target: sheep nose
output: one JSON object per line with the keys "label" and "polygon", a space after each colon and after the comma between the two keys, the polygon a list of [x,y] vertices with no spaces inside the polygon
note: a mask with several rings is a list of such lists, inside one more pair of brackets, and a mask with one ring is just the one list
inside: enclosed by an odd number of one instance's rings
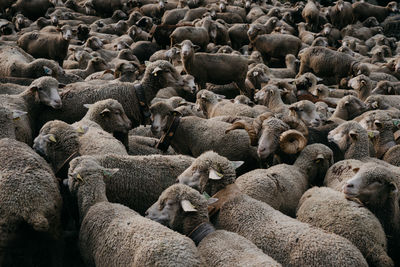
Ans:
{"label": "sheep nose", "polygon": [[354,186],[355,185],[350,183],[345,185],[347,186],[345,187],[349,188],[353,188]]}
{"label": "sheep nose", "polygon": [[179,183],[179,179],[178,177],[175,181],[175,183]]}
{"label": "sheep nose", "polygon": [[149,210],[145,211],[145,216],[148,216],[149,215],[149,211],[147,211]]}

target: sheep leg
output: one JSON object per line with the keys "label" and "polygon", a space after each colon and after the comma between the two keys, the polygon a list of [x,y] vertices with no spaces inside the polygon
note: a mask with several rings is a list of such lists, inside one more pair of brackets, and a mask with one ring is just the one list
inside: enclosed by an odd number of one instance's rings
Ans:
{"label": "sheep leg", "polygon": [[310,67],[309,69],[306,65],[305,67],[305,64],[301,64],[299,70],[298,75],[297,73],[296,78],[300,76],[305,73],[310,71]]}

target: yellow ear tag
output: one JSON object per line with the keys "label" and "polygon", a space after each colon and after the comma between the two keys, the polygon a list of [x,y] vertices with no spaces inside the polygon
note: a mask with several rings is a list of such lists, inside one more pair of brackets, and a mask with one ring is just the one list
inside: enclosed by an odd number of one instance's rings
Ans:
{"label": "yellow ear tag", "polygon": [[17,121],[20,120],[20,117],[15,117],[17,118],[13,118],[13,121]]}
{"label": "yellow ear tag", "polygon": [[77,130],[78,133],[82,134],[86,133],[85,132],[82,127],[78,127]]}
{"label": "yellow ear tag", "polygon": [[155,71],[154,76],[157,76],[157,72],[156,73]]}
{"label": "yellow ear tag", "polygon": [[58,141],[56,139],[52,134],[49,138],[50,141],[55,143]]}
{"label": "yellow ear tag", "polygon": [[84,181],[81,175],[78,173],[76,177],[77,180],[81,182],[85,182]]}
{"label": "yellow ear tag", "polygon": [[371,139],[374,138],[374,133],[372,132],[368,132],[369,139],[370,137]]}

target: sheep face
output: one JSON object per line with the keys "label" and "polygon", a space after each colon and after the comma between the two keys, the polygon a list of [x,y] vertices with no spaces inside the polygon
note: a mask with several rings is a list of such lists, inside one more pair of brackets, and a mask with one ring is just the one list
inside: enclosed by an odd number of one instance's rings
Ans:
{"label": "sheep face", "polygon": [[329,132],[328,137],[328,141],[336,143],[342,152],[347,151],[351,144],[357,141],[364,130],[359,123],[355,122],[347,122],[342,124],[333,130]]}
{"label": "sheep face", "polygon": [[191,75],[185,75],[184,77],[184,81],[185,85],[183,86],[183,90],[184,90],[189,93],[194,94],[196,93],[197,89],[197,87],[195,83],[195,78]]}
{"label": "sheep face", "polygon": [[379,207],[381,203],[385,203],[388,198],[397,198],[398,193],[398,189],[394,181],[394,177],[397,175],[386,168],[375,164],[367,164],[358,169],[354,171],[358,171],[354,177],[347,181],[347,182],[343,187],[343,192],[347,198],[356,198],[369,207]]}
{"label": "sheep face", "polygon": [[375,94],[392,95],[397,95],[400,93],[396,90],[394,90],[394,87],[387,81],[379,81],[377,85],[373,91],[372,90],[371,94]]}
{"label": "sheep face", "polygon": [[319,115],[316,109],[316,106],[310,101],[306,100],[302,100],[293,104],[288,108],[294,112],[295,112],[296,116],[304,122],[307,126],[318,127],[320,124],[321,120]]}
{"label": "sheep face", "polygon": [[154,203],[146,212],[146,217],[150,219],[158,222],[172,229],[181,233],[187,234],[195,227],[204,221],[208,222],[207,200],[197,191],[183,184],[175,184],[166,189],[160,196],[157,202]]}
{"label": "sheep face", "polygon": [[178,111],[177,113],[169,104],[163,102],[160,102],[153,104],[150,108],[152,125],[151,123],[151,130],[154,135],[158,135],[162,132],[166,132],[168,127],[172,121],[175,115],[178,115]]}
{"label": "sheep face", "polygon": [[280,137],[283,132],[289,130],[289,126],[280,120],[275,118],[271,118],[263,122],[261,135],[258,141],[258,146],[257,153],[261,160],[266,160],[270,155],[275,153],[278,149],[280,144]]}
{"label": "sheep face", "polygon": [[95,51],[101,49],[103,46],[103,42],[100,40],[101,39],[95,36],[93,36],[88,39],[87,38],[86,44],[85,46],[89,48],[90,48]]}
{"label": "sheep face", "polygon": [[72,36],[75,31],[68,25],[64,25],[61,29],[58,29],[62,35],[63,39],[67,41],[71,40],[72,38]]}
{"label": "sheep face", "polygon": [[43,77],[36,80],[31,84],[30,89],[33,92],[37,94],[39,101],[43,104],[51,107],[55,109],[59,109],[63,106],[62,105],[61,99],[58,92],[58,88],[63,86],[64,85],[60,85],[56,79],[49,77]]}
{"label": "sheep face", "polygon": [[192,187],[202,193],[206,192],[211,196],[228,185],[234,183],[236,176],[235,169],[242,165],[243,161],[230,161],[226,158],[221,156],[214,152],[209,151],[204,153],[195,160],[190,167],[185,170],[182,174],[178,176],[176,182]]}
{"label": "sheep face", "polygon": [[157,61],[150,63],[146,69],[145,75],[149,80],[151,84],[158,84],[164,86],[162,88],[172,86],[170,87],[180,86],[184,86],[184,81],[182,77],[176,70],[170,62],[163,60],[157,60]]}
{"label": "sheep face", "polygon": [[388,130],[392,130],[393,124],[392,119],[385,111],[381,111],[380,110],[376,111],[371,111],[359,121],[360,125],[365,129],[374,131],[375,130],[382,130],[382,129],[385,124],[385,128],[390,127]]}
{"label": "sheep face", "polygon": [[193,57],[194,54],[196,50],[200,49],[200,47],[196,45],[195,45],[189,40],[185,40],[180,44],[176,46],[181,49],[181,56],[182,60],[186,60],[189,58]]}

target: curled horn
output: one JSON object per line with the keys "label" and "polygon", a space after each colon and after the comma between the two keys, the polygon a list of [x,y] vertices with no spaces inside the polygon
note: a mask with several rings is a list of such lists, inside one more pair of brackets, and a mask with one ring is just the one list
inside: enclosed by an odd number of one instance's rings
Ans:
{"label": "curled horn", "polygon": [[245,121],[241,120],[242,121],[237,121],[233,123],[230,127],[226,129],[225,133],[227,133],[235,129],[245,129],[249,136],[251,145],[253,146],[257,146],[258,142],[258,130],[255,129],[254,126],[249,123]]}
{"label": "curled horn", "polygon": [[292,129],[299,131],[303,136],[303,137],[307,138],[308,136],[308,129],[304,122],[301,120],[293,116],[286,116],[281,120],[284,122]]}
{"label": "curled horn", "polygon": [[296,130],[291,129],[284,132],[280,135],[280,147],[283,152],[287,154],[295,154],[299,152],[304,149],[304,148],[307,144],[307,140],[302,133]]}

